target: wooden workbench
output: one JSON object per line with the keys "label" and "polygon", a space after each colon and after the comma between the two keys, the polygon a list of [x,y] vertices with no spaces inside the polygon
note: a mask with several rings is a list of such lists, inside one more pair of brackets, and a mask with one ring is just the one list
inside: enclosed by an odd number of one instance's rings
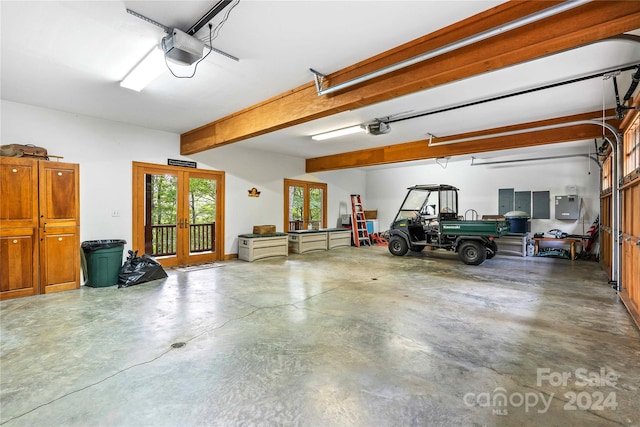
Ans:
{"label": "wooden workbench", "polygon": [[576,243],[582,245],[582,239],[574,238],[555,238],[551,237],[551,238],[544,237],[542,238],[534,238],[534,256],[537,256],[539,249],[539,242],[542,241],[557,242],[562,243],[566,243],[570,245],[570,259],[574,261],[576,252],[575,247]]}

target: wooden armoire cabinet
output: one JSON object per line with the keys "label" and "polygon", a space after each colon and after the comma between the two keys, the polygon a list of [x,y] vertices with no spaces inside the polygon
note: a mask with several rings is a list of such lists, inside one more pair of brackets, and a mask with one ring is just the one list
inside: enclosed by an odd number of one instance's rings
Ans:
{"label": "wooden armoire cabinet", "polygon": [[80,288],[79,196],[79,166],[75,164],[47,161],[29,158],[0,157],[0,299],[5,299]]}

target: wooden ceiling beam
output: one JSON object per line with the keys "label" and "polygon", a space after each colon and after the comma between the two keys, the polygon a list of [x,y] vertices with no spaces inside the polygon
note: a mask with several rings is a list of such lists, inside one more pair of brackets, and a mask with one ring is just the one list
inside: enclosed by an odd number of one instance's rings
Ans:
{"label": "wooden ceiling beam", "polygon": [[[603,133],[603,127],[594,125],[585,124],[545,130],[522,133],[512,135],[492,136],[498,134],[584,120],[596,119],[602,116],[602,112],[592,112],[492,129],[455,135],[433,139],[431,143],[436,144],[471,138],[479,138],[461,142],[439,145],[429,145],[429,139],[417,141],[309,159],[306,160],[306,173],[322,172],[326,171],[351,168],[371,166],[470,154],[508,149],[528,147],[589,139],[601,137]],[[617,127],[621,121],[615,120],[606,122]],[[615,110],[609,110],[605,113],[609,116],[615,114]]]}
{"label": "wooden ceiling beam", "polygon": [[[640,21],[640,1],[595,1],[538,22],[404,68],[331,95],[318,96],[313,82],[309,83],[181,135],[181,154],[188,155],[239,141],[345,111],[359,108],[444,84],[581,46],[635,29]],[[331,86],[388,65],[407,59],[523,17],[559,2],[544,2],[512,1],[501,5],[328,76],[328,82]]]}

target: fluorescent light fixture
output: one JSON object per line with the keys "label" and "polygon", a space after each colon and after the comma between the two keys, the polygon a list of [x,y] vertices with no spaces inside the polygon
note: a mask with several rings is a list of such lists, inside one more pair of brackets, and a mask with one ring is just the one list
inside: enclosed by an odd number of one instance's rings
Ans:
{"label": "fluorescent light fixture", "polygon": [[137,91],[140,91],[165,71],[166,67],[164,60],[164,53],[159,46],[155,46],[127,75],[119,84],[123,87]]}
{"label": "fluorescent light fixture", "polygon": [[340,129],[319,134],[312,136],[312,139],[319,141],[327,139],[356,133],[361,132],[365,132],[366,128],[362,125],[357,125],[349,127]]}

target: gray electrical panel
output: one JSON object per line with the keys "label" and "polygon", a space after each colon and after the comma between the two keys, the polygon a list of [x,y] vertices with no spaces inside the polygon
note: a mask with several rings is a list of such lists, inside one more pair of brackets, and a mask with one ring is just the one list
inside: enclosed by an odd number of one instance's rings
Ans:
{"label": "gray electrical panel", "polygon": [[535,191],[532,193],[533,201],[533,219],[550,219],[550,191]]}
{"label": "gray electrical panel", "polygon": [[517,191],[514,193],[515,197],[515,203],[514,210],[521,211],[525,212],[531,216],[531,191]]}
{"label": "gray electrical panel", "polygon": [[507,188],[505,189],[499,189],[498,202],[499,203],[498,212],[499,215],[503,215],[506,213],[514,210],[514,188]]}
{"label": "gray electrical panel", "polygon": [[555,218],[558,219],[575,220],[579,219],[579,197],[575,195],[570,195],[566,196],[555,196]]}

